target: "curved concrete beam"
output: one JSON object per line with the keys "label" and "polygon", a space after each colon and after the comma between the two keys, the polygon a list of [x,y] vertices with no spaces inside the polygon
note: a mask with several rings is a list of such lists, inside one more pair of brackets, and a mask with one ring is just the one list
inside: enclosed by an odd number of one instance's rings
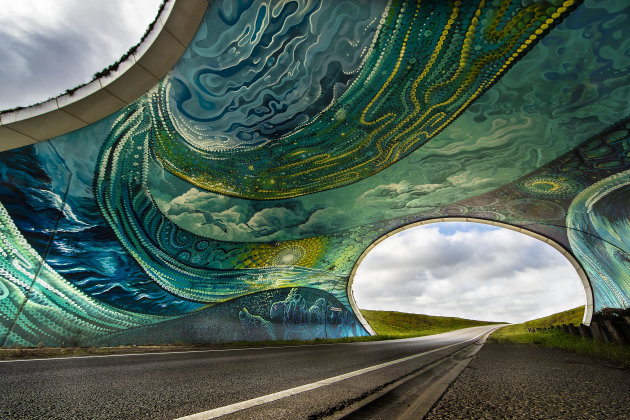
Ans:
{"label": "curved concrete beam", "polygon": [[16,148],[42,141],[67,133],[95,122],[119,110],[137,99],[152,87],[171,70],[186,49],[196,32],[208,6],[208,0],[167,0],[164,7],[147,36],[138,46],[135,52],[119,65],[118,69],[81,87],[71,94],[63,94],[57,97],[35,105],[0,115],[0,151]]}
{"label": "curved concrete beam", "polygon": [[352,286],[358,267],[369,252],[382,241],[405,230],[418,226],[444,222],[472,222],[493,225],[522,233],[546,243],[560,252],[572,265],[576,270],[585,290],[586,299],[585,312],[583,318],[583,324],[590,325],[593,312],[593,291],[589,279],[581,265],[573,255],[560,244],[535,232],[515,226],[496,221],[466,217],[447,217],[424,220],[400,227],[387,233],[372,243],[361,255],[355,264],[349,278],[347,289],[347,293],[351,306],[357,317],[366,329],[372,335],[376,335],[374,331],[361,314],[355,301],[352,291]]}

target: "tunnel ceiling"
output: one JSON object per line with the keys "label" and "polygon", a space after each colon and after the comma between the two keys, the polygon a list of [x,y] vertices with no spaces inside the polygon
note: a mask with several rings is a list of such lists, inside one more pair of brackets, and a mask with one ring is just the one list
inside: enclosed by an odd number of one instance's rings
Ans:
{"label": "tunnel ceiling", "polygon": [[518,226],[555,241],[579,261],[593,291],[594,309],[630,307],[630,100],[630,9],[624,1],[557,1],[419,2],[339,0],[236,3],[212,0],[193,40],[172,70],[139,100],[96,123],[47,141],[0,153],[1,250],[0,308],[2,345],[151,343],[332,337],[368,334],[354,313],[347,292],[349,276],[359,256],[376,240],[401,226],[442,217],[468,217]]}

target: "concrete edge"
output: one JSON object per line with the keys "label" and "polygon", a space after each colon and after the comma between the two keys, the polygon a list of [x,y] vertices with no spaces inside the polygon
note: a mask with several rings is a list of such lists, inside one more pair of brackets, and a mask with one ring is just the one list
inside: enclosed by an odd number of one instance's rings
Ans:
{"label": "concrete edge", "polygon": [[81,87],[71,94],[64,94],[33,106],[6,113],[0,115],[0,152],[40,142],[75,130],[95,122],[121,109],[136,100],[152,87],[173,68],[193,38],[209,5],[209,0],[167,0],[163,9],[157,17],[152,29],[138,46],[135,52],[119,65],[118,69]]}
{"label": "concrete edge", "polygon": [[579,262],[570,251],[557,242],[538,233],[520,227],[497,221],[467,217],[444,217],[442,218],[434,218],[412,223],[395,229],[385,234],[373,242],[369,247],[365,249],[355,264],[351,272],[347,285],[347,295],[351,306],[355,314],[366,330],[372,335],[376,335],[376,333],[362,315],[354,299],[352,287],[357,270],[363,260],[369,252],[381,242],[390,237],[408,229],[419,226],[443,222],[469,222],[493,225],[515,231],[526,235],[546,243],[557,250],[569,261],[576,271],[584,287],[586,298],[585,312],[583,318],[584,325],[590,325],[594,309],[594,304],[593,291],[588,276]]}

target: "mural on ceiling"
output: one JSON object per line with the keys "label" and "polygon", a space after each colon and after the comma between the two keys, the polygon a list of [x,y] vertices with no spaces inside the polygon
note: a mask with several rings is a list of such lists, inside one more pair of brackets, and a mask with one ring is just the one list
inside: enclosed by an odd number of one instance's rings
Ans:
{"label": "mural on ceiling", "polygon": [[0,153],[0,345],[97,345],[302,339],[367,335],[367,331],[353,312],[347,289],[350,273],[363,250],[387,232],[416,221],[447,216],[468,216],[520,225],[557,241],[580,260],[594,289],[595,309],[630,306],[630,134],[630,35],[630,8],[617,1],[497,1],[463,2],[337,1],[235,2],[213,0],[191,44],[174,68],[160,83],[133,104],[93,125],[45,142]]}

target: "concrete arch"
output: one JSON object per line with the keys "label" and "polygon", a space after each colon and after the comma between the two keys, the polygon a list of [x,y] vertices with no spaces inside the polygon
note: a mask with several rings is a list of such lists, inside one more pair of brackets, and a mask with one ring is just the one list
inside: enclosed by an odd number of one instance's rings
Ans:
{"label": "concrete arch", "polygon": [[208,6],[208,0],[166,0],[163,9],[157,17],[151,30],[137,47],[136,51],[119,64],[117,69],[82,86],[72,93],[65,93],[43,102],[17,110],[0,114],[0,152],[32,144],[65,134],[93,123],[115,112],[132,103],[160,81],[174,66],[186,49],[196,32]]}
{"label": "concrete arch", "polygon": [[570,252],[557,242],[551,239],[530,230],[501,222],[477,218],[465,217],[446,217],[423,220],[406,225],[395,229],[382,236],[376,240],[367,248],[363,252],[355,264],[350,275],[347,285],[347,294],[352,308],[357,317],[366,329],[371,335],[375,335],[375,332],[363,317],[354,299],[352,291],[352,287],[357,270],[360,265],[369,252],[379,244],[390,237],[414,227],[445,222],[468,222],[486,224],[504,228],[518,232],[539,240],[551,246],[560,252],[571,264],[575,269],[584,287],[586,298],[585,312],[583,318],[583,324],[590,325],[593,312],[593,293],[589,278],[579,262]]}

